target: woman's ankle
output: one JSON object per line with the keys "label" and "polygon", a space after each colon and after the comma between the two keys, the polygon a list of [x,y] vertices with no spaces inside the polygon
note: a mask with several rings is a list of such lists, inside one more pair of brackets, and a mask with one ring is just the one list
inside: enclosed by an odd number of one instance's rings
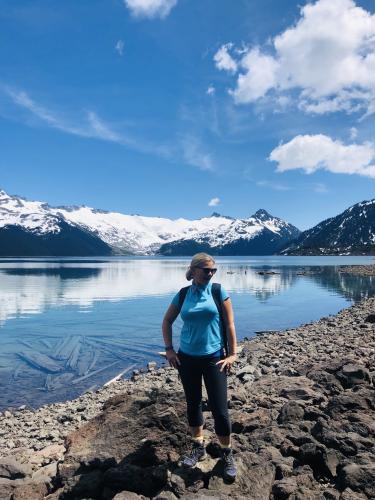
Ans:
{"label": "woman's ankle", "polygon": [[218,437],[218,441],[221,448],[231,448],[231,440],[229,436],[229,438],[225,437]]}
{"label": "woman's ankle", "polygon": [[202,444],[204,443],[204,437],[203,435],[201,436],[192,436],[192,441],[197,443]]}

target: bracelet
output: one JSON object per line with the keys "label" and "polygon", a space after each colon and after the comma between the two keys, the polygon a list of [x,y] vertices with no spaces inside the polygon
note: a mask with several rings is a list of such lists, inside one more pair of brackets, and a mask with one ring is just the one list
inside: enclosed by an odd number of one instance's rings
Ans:
{"label": "bracelet", "polygon": [[168,345],[170,346],[166,346],[165,349],[166,351],[171,350],[173,350],[173,345]]}

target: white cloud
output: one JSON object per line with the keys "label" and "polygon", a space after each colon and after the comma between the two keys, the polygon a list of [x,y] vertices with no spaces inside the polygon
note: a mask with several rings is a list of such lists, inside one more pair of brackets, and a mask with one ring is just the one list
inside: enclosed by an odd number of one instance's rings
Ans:
{"label": "white cloud", "polygon": [[212,95],[215,94],[215,87],[211,85],[207,88],[206,94],[208,95]]}
{"label": "white cloud", "polygon": [[[319,0],[314,3],[309,3],[302,7],[298,22],[271,40],[270,52],[256,47],[249,47],[244,54],[230,55],[228,51],[236,52],[231,43],[224,45],[214,58],[217,67],[236,74],[236,87],[230,91],[236,103],[251,103],[263,97],[298,94],[298,106],[307,113],[321,114],[339,111],[352,112],[362,110],[375,112],[375,15],[361,7],[357,6],[353,0]],[[221,57],[217,58],[220,51]]]}
{"label": "white cloud", "polygon": [[232,57],[229,53],[229,51],[233,46],[232,42],[221,46],[214,56],[214,60],[216,64],[216,66],[219,70],[223,70],[235,73],[238,68],[237,63]]}
{"label": "white cloud", "polygon": [[256,184],[258,186],[267,188],[272,189],[278,191],[287,191],[291,189],[289,186],[283,184],[265,180],[259,180],[261,181],[257,181]]}
{"label": "white cloud", "polygon": [[95,138],[118,143],[126,144],[126,139],[122,137],[111,129],[108,125],[104,124],[92,110],[86,113],[87,120],[77,125],[69,122],[64,118],[58,114],[37,103],[24,91],[16,91],[6,87],[6,92],[11,98],[15,104],[29,111],[32,115],[53,128],[57,129],[70,134],[82,137],[91,138]]}
{"label": "white cloud", "polygon": [[350,137],[353,141],[354,140],[356,139],[358,135],[358,131],[356,127],[351,127],[350,130]]}
{"label": "white cloud", "polygon": [[214,198],[213,198],[209,201],[208,206],[213,207],[217,206],[219,205],[221,200],[219,199],[221,198],[216,197]]}
{"label": "white cloud", "polygon": [[284,172],[289,170],[302,169],[309,175],[320,169],[326,170],[338,174],[355,174],[375,178],[375,164],[371,164],[375,158],[375,146],[371,143],[364,143],[360,145],[355,144],[347,145],[338,140],[333,140],[328,136],[320,134],[316,135],[299,135],[295,137],[290,141],[275,148],[271,153],[269,159],[278,163],[277,172]]}
{"label": "white cloud", "polygon": [[317,193],[323,194],[328,193],[328,189],[326,185],[323,183],[315,183],[313,186],[313,190]]}
{"label": "white cloud", "polygon": [[110,129],[110,127],[106,124],[93,112],[89,111],[87,114],[90,127],[95,137],[105,140],[120,143],[125,143],[124,139],[117,133]]}
{"label": "white cloud", "polygon": [[24,91],[15,90],[9,87],[0,86],[0,90],[6,93],[17,106],[28,112],[27,116],[22,118],[26,124],[34,126],[42,123],[50,127],[75,136],[102,140],[115,143],[141,153],[155,155],[169,161],[180,162],[197,167],[202,170],[214,170],[213,160],[211,154],[205,151],[203,146],[197,137],[190,135],[186,135],[173,142],[159,143],[155,144],[144,139],[115,131],[111,124],[105,122],[94,112],[89,110],[74,120],[49,109],[41,105],[34,100]]}
{"label": "white cloud", "polygon": [[211,155],[203,150],[202,146],[199,141],[195,136],[187,135],[182,138],[181,143],[183,154],[184,160],[189,164],[197,167],[202,170],[213,170],[213,161]]}
{"label": "white cloud", "polygon": [[124,45],[124,44],[123,40],[118,40],[115,46],[115,49],[121,57],[123,55]]}
{"label": "white cloud", "polygon": [[234,91],[230,91],[236,102],[241,103],[252,102],[262,97],[271,89],[277,85],[277,74],[279,63],[271,56],[265,55],[260,52],[258,48],[255,48],[246,53],[241,60],[241,66],[245,71],[245,73],[240,73],[237,82],[237,87]]}
{"label": "white cloud", "polygon": [[139,17],[154,18],[156,17],[163,18],[167,17],[173,7],[177,4],[177,0],[124,0],[125,5],[131,12],[132,16]]}

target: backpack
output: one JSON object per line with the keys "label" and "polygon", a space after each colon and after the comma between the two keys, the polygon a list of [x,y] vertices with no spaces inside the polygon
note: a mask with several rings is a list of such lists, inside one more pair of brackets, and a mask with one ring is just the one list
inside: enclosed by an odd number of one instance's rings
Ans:
{"label": "backpack", "polygon": [[[224,346],[225,354],[228,355],[229,350],[228,346],[228,342],[225,322],[224,318],[223,309],[221,298],[221,284],[217,283],[212,283],[212,287],[211,289],[213,298],[219,313],[220,321],[220,327],[223,334]],[[191,286],[192,285],[181,288],[179,292],[179,297],[178,308],[179,312],[180,312],[188,291]]]}

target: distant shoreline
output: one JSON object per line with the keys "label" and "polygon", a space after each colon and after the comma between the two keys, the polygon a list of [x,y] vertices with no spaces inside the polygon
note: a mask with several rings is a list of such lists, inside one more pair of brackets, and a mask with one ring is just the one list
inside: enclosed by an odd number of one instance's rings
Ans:
{"label": "distant shoreline", "polygon": [[375,276],[375,264],[370,264],[368,265],[354,265],[342,266],[339,270],[339,272],[358,275],[365,276]]}

